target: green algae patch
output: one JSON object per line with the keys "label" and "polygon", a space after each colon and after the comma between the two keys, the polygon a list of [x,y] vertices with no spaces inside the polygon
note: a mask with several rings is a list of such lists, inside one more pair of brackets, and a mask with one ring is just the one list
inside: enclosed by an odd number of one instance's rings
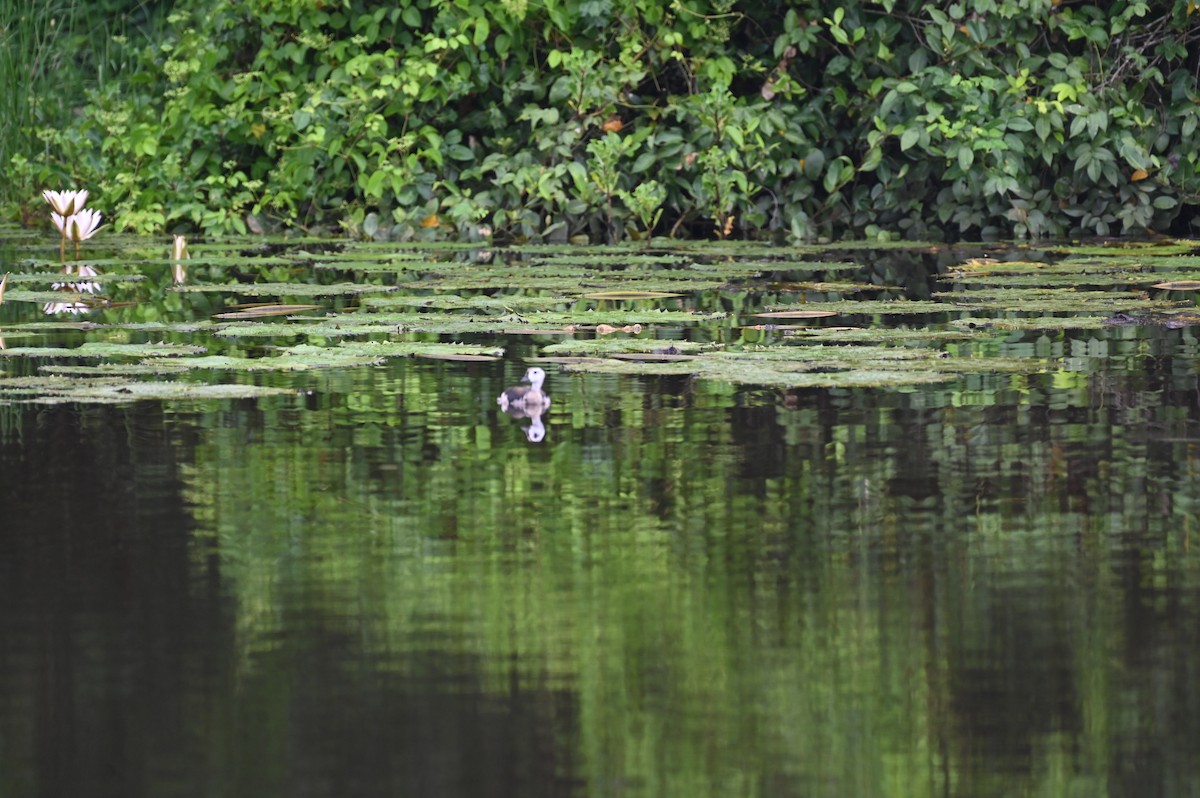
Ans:
{"label": "green algae patch", "polygon": [[132,358],[159,357],[178,357],[201,354],[207,351],[207,347],[195,345],[166,343],[148,344],[138,344],[86,342],[77,347],[16,347],[0,351],[0,356],[11,357],[78,358],[94,358],[98,359],[115,357]]}

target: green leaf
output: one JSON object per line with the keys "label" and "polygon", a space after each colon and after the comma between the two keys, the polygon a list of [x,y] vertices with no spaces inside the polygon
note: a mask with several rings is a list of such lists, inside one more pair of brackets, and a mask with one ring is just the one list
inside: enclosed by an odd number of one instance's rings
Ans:
{"label": "green leaf", "polygon": [[656,163],[657,159],[655,153],[645,152],[636,158],[630,169],[631,172],[636,174],[644,172]]}
{"label": "green leaf", "polygon": [[901,134],[900,145],[902,151],[906,151],[915,145],[920,140],[921,131],[915,127],[910,127]]}
{"label": "green leaf", "polygon": [[1051,133],[1051,125],[1049,119],[1044,116],[1039,116],[1035,122],[1034,127],[1036,133],[1040,140],[1045,142]]}
{"label": "green leaf", "polygon": [[878,146],[870,149],[860,165],[859,170],[865,172],[870,172],[876,170],[882,159],[882,150]]}
{"label": "green leaf", "polygon": [[819,177],[825,169],[826,158],[822,150],[818,149],[812,149],[804,156],[803,163],[803,174],[810,179],[815,179]]}
{"label": "green leaf", "polygon": [[490,35],[490,24],[485,16],[476,17],[473,39],[473,44],[477,47],[482,47],[487,41]]}
{"label": "green leaf", "polygon": [[401,13],[401,19],[408,27],[416,29],[421,27],[422,23],[422,19],[419,9],[411,5],[404,8]]}
{"label": "green leaf", "polygon": [[965,173],[969,171],[974,161],[974,153],[971,148],[964,146],[960,146],[957,155],[958,163],[961,170]]}

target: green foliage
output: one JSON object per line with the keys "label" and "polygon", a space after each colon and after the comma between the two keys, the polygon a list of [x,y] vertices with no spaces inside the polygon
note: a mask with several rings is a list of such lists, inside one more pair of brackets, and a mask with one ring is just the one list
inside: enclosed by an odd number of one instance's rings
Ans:
{"label": "green foliage", "polygon": [[951,5],[905,0],[866,3],[660,4],[637,0],[537,5],[517,0],[377,3],[185,0],[142,47],[123,46],[119,80],[94,81],[71,127],[39,119],[37,152],[18,153],[9,175],[23,197],[64,181],[84,183],[120,227],[142,231],[246,232],[275,227],[335,228],[376,239],[614,240],[651,234],[806,238],[835,235],[934,237],[1126,233],[1190,225],[1199,198],[1195,32],[1191,4],[1138,1],[1100,7],[1036,0],[969,0]]}

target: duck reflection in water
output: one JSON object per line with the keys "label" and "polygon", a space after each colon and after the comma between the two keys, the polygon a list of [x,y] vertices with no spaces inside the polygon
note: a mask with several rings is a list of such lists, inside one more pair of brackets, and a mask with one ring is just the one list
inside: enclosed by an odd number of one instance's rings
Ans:
{"label": "duck reflection in water", "polygon": [[529,418],[532,423],[522,429],[529,441],[535,443],[541,442],[545,438],[546,430],[542,420],[543,413],[549,408],[551,401],[549,395],[544,392],[542,387],[546,376],[544,370],[538,367],[531,367],[525,373],[521,382],[530,384],[507,387],[497,398],[497,402],[503,412],[516,419]]}

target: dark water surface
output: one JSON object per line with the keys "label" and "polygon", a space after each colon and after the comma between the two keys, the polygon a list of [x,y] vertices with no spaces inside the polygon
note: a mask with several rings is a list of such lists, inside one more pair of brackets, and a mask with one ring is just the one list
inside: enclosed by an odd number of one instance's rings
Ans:
{"label": "dark water surface", "polygon": [[1197,330],[1133,326],[1074,333],[1015,332],[1003,342],[1014,353],[1048,350],[1074,367],[1031,374],[984,374],[933,387],[781,390],[668,377],[549,373],[545,439],[535,444],[494,399],[520,376],[536,345],[514,340],[504,362],[413,361],[271,379],[304,389],[303,395],[220,402],[0,406],[0,796],[1200,796],[1200,396]]}

